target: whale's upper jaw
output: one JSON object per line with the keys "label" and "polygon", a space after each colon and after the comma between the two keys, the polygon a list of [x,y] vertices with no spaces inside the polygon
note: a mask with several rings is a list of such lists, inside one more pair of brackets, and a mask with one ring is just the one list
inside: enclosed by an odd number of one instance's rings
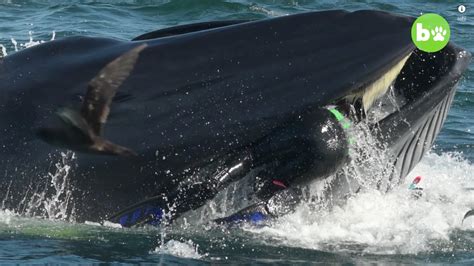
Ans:
{"label": "whale's upper jaw", "polygon": [[[114,105],[108,131],[116,141],[130,147],[141,147],[145,153],[149,149],[173,152],[170,147],[187,147],[185,152],[197,156],[210,149],[220,153],[254,142],[287,121],[289,117],[296,116],[310,108],[326,106],[344,100],[349,102],[360,101],[365,113],[386,92],[400,68],[415,49],[409,33],[413,18],[377,11],[361,11],[351,12],[337,11],[312,12],[258,21],[242,22],[207,29],[185,30],[183,34],[160,36],[132,42],[100,38],[82,37],[66,38],[47,43],[7,56],[4,60],[5,69],[0,76],[0,85],[10,96],[0,98],[0,104],[8,103],[9,98],[17,98],[19,104],[33,102],[32,111],[36,116],[35,125],[45,126],[47,117],[62,103],[70,101],[78,93],[84,93],[84,86],[109,62],[141,42],[147,43],[148,47],[121,91],[132,95],[129,100]],[[142,133],[147,131],[150,137],[144,143]],[[49,93],[37,88],[48,88]]]}

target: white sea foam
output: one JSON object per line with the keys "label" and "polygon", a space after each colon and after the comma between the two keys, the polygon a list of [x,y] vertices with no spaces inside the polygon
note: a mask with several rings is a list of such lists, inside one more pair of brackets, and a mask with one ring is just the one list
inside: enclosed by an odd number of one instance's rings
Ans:
{"label": "white sea foam", "polygon": [[271,17],[275,17],[288,15],[288,13],[279,12],[265,7],[254,4],[250,6],[249,9],[254,12],[259,12]]}
{"label": "white sea foam", "polygon": [[121,224],[111,222],[107,221],[103,221],[102,223],[99,222],[85,221],[84,224],[94,226],[104,227],[111,228],[123,228]]}
{"label": "white sea foam", "polygon": [[[331,249],[341,250],[345,246],[349,245],[353,251],[356,246],[362,253],[385,254],[413,254],[430,251],[435,244],[449,243],[449,234],[455,230],[474,230],[474,218],[469,218],[461,225],[463,215],[470,209],[474,207],[474,191],[465,189],[474,187],[474,166],[458,156],[450,154],[437,155],[430,152],[409,175],[406,184],[396,188],[391,192],[384,194],[374,190],[361,193],[348,200],[347,204],[327,211],[322,211],[315,213],[310,212],[307,205],[302,204],[295,213],[281,218],[272,226],[259,229],[251,228],[246,228],[254,233],[281,240],[277,245],[295,246],[313,249]],[[419,174],[424,178],[419,185],[424,188],[423,196],[416,200],[408,187],[412,179]]]}
{"label": "white sea foam", "polygon": [[152,253],[161,254],[165,254],[183,258],[200,259],[207,255],[206,254],[202,255],[198,252],[199,245],[195,244],[190,240],[182,242],[175,240],[170,240],[155,249]]}
{"label": "white sea foam", "polygon": [[2,209],[1,211],[0,209],[0,224],[5,224],[9,225],[11,223],[12,219],[13,218],[19,216],[16,213],[10,210],[6,209]]}
{"label": "white sea foam", "polygon": [[0,49],[1,55],[0,53],[0,58],[4,57],[8,55],[7,52],[6,47],[4,45],[0,44]]}

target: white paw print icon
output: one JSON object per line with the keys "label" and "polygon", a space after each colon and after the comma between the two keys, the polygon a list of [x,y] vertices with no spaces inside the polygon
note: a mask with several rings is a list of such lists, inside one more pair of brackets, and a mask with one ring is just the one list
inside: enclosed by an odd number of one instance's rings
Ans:
{"label": "white paw print icon", "polygon": [[444,37],[447,33],[447,31],[440,26],[441,27],[435,27],[435,29],[433,30],[431,30],[431,33],[434,37],[433,38],[434,41],[444,41],[445,37]]}

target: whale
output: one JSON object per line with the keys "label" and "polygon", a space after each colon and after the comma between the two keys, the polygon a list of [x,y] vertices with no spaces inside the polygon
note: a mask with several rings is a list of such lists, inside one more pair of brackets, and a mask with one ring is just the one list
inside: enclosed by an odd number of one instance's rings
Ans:
{"label": "whale", "polygon": [[[451,42],[439,52],[429,53],[418,50],[412,42],[410,30],[415,18],[381,11],[367,10],[353,11],[316,11],[260,20],[212,21],[177,26],[146,33],[131,40],[85,36],[66,37],[25,49],[0,59],[1,153],[0,197],[3,208],[34,216],[51,216],[44,199],[61,190],[62,194],[54,200],[73,202],[62,210],[77,221],[112,221],[127,227],[147,224],[158,225],[166,217],[174,219],[205,204],[228,185],[251,175],[256,203],[223,221],[277,217],[286,209],[292,209],[300,194],[297,189],[315,181],[335,176],[330,197],[342,198],[361,189],[359,182],[349,182],[341,168],[354,161],[350,155],[355,126],[364,122],[387,154],[386,166],[391,169],[376,185],[379,190],[386,191],[401,183],[431,147],[445,120],[455,93],[456,85],[470,62],[470,53]],[[134,151],[136,156],[93,153],[55,145],[53,141],[47,142],[37,135],[38,129],[61,127],[61,122],[55,114],[59,108],[81,109],[88,84],[111,62],[145,43],[134,66],[113,97],[108,118],[102,134],[104,138]],[[51,184],[50,178],[60,171],[67,177],[67,193]],[[67,168],[58,166],[64,159],[68,155]]]}

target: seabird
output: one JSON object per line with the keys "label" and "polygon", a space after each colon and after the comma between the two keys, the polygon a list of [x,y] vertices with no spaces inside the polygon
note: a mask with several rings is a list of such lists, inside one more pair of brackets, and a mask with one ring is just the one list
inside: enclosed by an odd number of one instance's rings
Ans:
{"label": "seabird", "polygon": [[109,63],[88,83],[87,92],[84,98],[81,110],[79,111],[67,107],[59,109],[56,113],[59,117],[62,123],[59,127],[49,128],[40,128],[37,133],[40,138],[51,145],[63,147],[72,150],[76,151],[108,155],[131,156],[137,156],[135,152],[128,148],[113,143],[107,140],[102,137],[103,129],[105,123],[110,112],[110,106],[117,90],[129,75],[133,69],[141,51],[146,48],[147,44],[142,44],[121,55]]}

